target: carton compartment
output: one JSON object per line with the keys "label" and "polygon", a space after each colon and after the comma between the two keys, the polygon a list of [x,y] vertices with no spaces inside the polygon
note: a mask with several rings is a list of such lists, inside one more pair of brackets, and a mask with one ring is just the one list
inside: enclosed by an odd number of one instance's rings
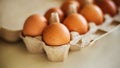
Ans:
{"label": "carton compartment", "polygon": [[9,42],[15,42],[19,40],[20,40],[19,35],[19,34],[21,31],[22,30],[14,31],[8,30],[4,28],[1,27],[0,30],[0,37]]}

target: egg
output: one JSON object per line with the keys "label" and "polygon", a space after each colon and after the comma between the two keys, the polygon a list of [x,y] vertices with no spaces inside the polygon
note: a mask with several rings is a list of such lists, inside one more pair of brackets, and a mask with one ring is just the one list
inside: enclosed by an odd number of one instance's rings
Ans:
{"label": "egg", "polygon": [[68,14],[69,5],[73,4],[74,5],[78,8],[76,9],[79,10],[80,6],[79,2],[74,0],[67,0],[69,1],[65,1],[61,6],[62,11],[64,12],[65,16],[65,18]]}
{"label": "egg", "polygon": [[51,14],[51,13],[56,12],[58,13],[61,23],[64,17],[64,14],[60,8],[50,8],[50,9],[46,11],[45,15],[44,15],[49,22]]}
{"label": "egg", "polygon": [[70,31],[75,31],[79,33],[80,34],[85,34],[88,30],[88,24],[85,18],[80,14],[79,14],[76,12],[77,8],[75,5],[69,5],[69,15],[64,19],[63,23],[69,30]]}
{"label": "egg", "polygon": [[86,20],[82,15],[75,13],[74,14],[70,14],[69,17],[68,15],[66,19],[65,17],[65,21],[64,19],[63,23],[70,31],[75,31],[79,33],[80,34],[85,34],[88,30],[88,24]]}
{"label": "egg", "polygon": [[95,4],[97,4],[102,10],[104,14],[110,14],[111,16],[115,16],[117,13],[117,8],[115,4],[112,0],[95,0]]}
{"label": "egg", "polygon": [[[66,26],[65,26],[61,23],[57,21],[56,22],[54,21],[51,23],[44,29],[43,34],[43,41],[48,45],[52,46],[56,46],[63,45],[69,43],[70,39],[70,33]],[[56,13],[52,13],[52,18],[56,17],[57,15]],[[54,16],[55,14],[56,16]]]}
{"label": "egg", "polygon": [[104,20],[103,13],[101,9],[96,5],[92,4],[86,4],[83,8],[82,10],[81,8],[80,14],[81,14],[85,17],[88,22],[93,22],[98,25],[102,24]]}
{"label": "egg", "polygon": [[46,18],[38,14],[34,14],[30,16],[29,16],[25,22],[23,27],[23,31],[22,32],[24,36],[34,36],[32,37],[42,35],[42,33],[44,29],[47,25],[47,21]]}

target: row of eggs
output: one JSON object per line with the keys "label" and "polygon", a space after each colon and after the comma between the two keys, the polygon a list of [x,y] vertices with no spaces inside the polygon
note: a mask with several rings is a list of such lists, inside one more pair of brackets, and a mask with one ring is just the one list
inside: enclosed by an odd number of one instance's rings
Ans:
{"label": "row of eggs", "polygon": [[[89,31],[88,22],[95,22],[96,25],[99,25],[103,23],[104,19],[104,14],[102,13],[107,13],[113,16],[117,14],[117,8],[115,4],[112,0],[80,0],[77,1],[73,0],[67,0],[62,4],[61,9],[59,8],[52,8],[48,10],[45,14],[45,16],[42,16],[38,14],[34,14],[27,18],[27,19],[24,24],[23,30],[22,32],[23,36],[29,36],[33,37],[42,35],[41,36],[43,37],[43,41],[48,45],[62,45],[66,44],[70,41],[71,37],[70,35],[70,31],[75,31],[79,33],[80,34],[84,34],[88,32]],[[105,4],[104,7],[103,6],[102,8],[103,4]],[[109,11],[106,10],[110,9],[109,10]]]}

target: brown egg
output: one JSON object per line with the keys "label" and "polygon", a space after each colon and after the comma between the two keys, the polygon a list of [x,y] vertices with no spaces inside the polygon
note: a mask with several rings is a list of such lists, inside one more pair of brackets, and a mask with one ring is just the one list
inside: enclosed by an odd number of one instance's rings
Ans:
{"label": "brown egg", "polygon": [[[62,24],[56,21],[57,22],[53,21],[51,22],[53,23],[51,23],[47,26],[43,32],[43,41],[48,45],[55,46],[67,44],[70,40],[70,34],[68,29],[66,28],[68,27],[66,27]],[[52,18],[54,17],[54,13],[52,13],[53,17]]]}
{"label": "brown egg", "polygon": [[115,4],[112,0],[95,0],[95,4],[97,4],[102,10],[104,14],[110,14],[111,16],[115,16],[117,13],[117,8]]}
{"label": "brown egg", "polygon": [[71,31],[75,31],[79,33],[80,34],[85,34],[88,30],[88,24],[86,20],[82,15],[75,13],[73,14],[71,14],[68,16],[67,17],[64,21],[63,24]]}
{"label": "brown egg", "polygon": [[42,34],[43,30],[47,25],[47,21],[46,18],[38,14],[34,14],[29,17],[27,19],[24,24],[23,31],[22,31],[24,36],[38,36]]}
{"label": "brown egg", "polygon": [[56,12],[58,13],[61,23],[64,17],[64,14],[61,9],[57,8],[52,8],[50,9],[46,12],[44,16],[45,16],[48,21],[50,20],[51,13]]}
{"label": "brown egg", "polygon": [[80,34],[85,34],[88,30],[88,24],[85,18],[81,15],[76,12],[77,8],[77,7],[73,5],[69,5],[69,10],[68,8],[69,12],[69,15],[64,19],[63,23],[69,30],[70,31],[75,31],[79,33]]}
{"label": "brown egg", "polygon": [[89,22],[93,22],[98,25],[103,23],[103,21],[104,19],[102,10],[96,5],[92,4],[86,4],[80,12],[87,20]]}
{"label": "brown egg", "polygon": [[67,0],[69,1],[65,1],[62,5],[61,8],[65,15],[66,17],[68,14],[69,5],[73,4],[74,5],[78,8],[76,9],[79,10],[80,6],[79,2],[74,0]]}

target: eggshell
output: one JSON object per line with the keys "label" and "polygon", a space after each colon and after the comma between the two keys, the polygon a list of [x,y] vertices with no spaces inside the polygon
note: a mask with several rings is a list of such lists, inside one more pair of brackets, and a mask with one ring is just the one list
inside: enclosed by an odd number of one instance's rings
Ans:
{"label": "eggshell", "polygon": [[88,30],[88,25],[86,19],[81,15],[76,13],[72,13],[74,14],[71,14],[68,16],[67,17],[64,21],[63,24],[71,31],[75,31],[79,33],[80,34],[85,34]]}
{"label": "eggshell", "polygon": [[28,18],[25,22],[24,24],[23,31],[23,35],[26,36],[38,36],[42,34],[43,30],[47,25],[47,21],[46,18],[45,18],[42,16],[38,14],[34,14],[29,17]]}
{"label": "eggshell", "polygon": [[70,34],[68,30],[63,24],[56,22],[55,22],[51,24],[46,27],[43,33],[43,40],[44,40],[46,44],[51,45],[62,45],[67,44],[70,40]]}
{"label": "eggshell", "polygon": [[92,4],[87,4],[87,6],[86,4],[80,12],[80,14],[81,14],[85,17],[88,22],[93,22],[97,24],[98,25],[102,24],[104,19],[102,10],[96,5]]}
{"label": "eggshell", "polygon": [[102,10],[104,14],[110,14],[111,16],[115,16],[117,13],[117,8],[115,4],[112,0],[95,0],[95,4],[97,4]]}

